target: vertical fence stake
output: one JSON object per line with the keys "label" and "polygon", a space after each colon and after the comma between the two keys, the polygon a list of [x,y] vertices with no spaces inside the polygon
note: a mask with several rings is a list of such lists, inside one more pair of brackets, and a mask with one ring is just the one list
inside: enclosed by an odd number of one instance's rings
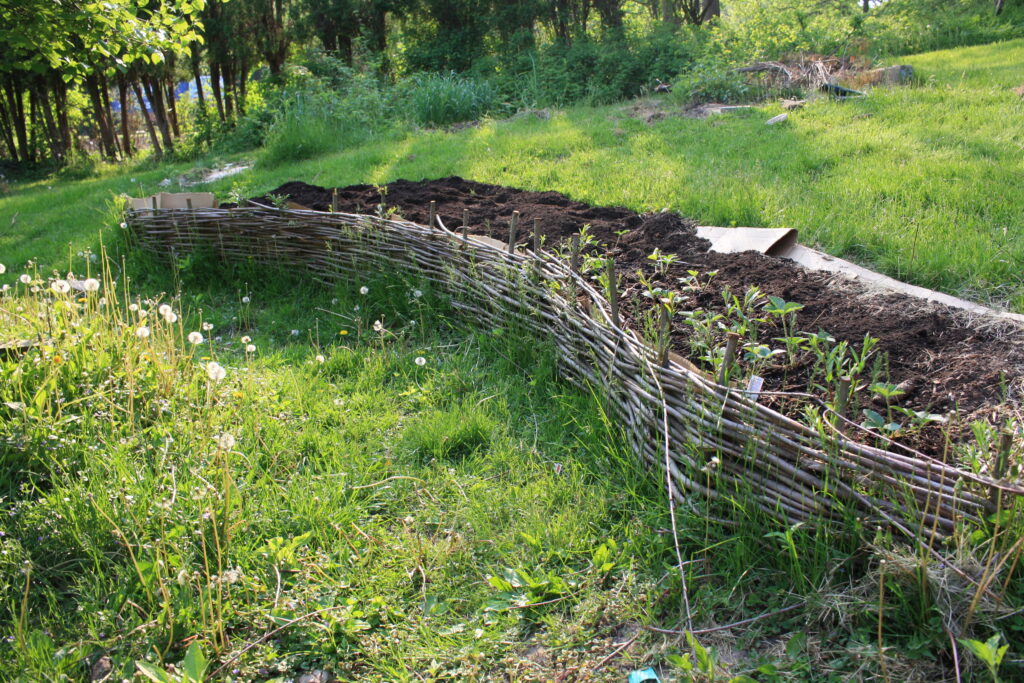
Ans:
{"label": "vertical fence stake", "polygon": [[338,212],[338,189],[334,188],[332,192],[331,209],[332,214]]}
{"label": "vertical fence stake", "polygon": [[435,227],[436,219],[436,200],[431,200],[429,204],[429,213],[428,226],[432,228]]}
{"label": "vertical fence stake", "polygon": [[462,217],[462,238],[464,243],[466,243],[468,239],[468,231],[469,213],[468,209],[464,209]]}
{"label": "vertical fence stake", "polygon": [[658,365],[662,367],[667,367],[668,363],[669,342],[670,330],[670,312],[668,306],[663,304],[660,308],[659,313]]}
{"label": "vertical fence stake", "polygon": [[[1012,446],[1013,436],[1013,432],[1008,428],[1004,428],[1000,433],[998,449],[993,471],[993,478],[1000,481],[1005,477],[1008,466],[1010,451]],[[1002,507],[1002,490],[997,488],[993,488],[990,494],[990,501],[994,507],[996,512],[1000,511]]]}
{"label": "vertical fence stake", "polygon": [[620,328],[619,309],[619,298],[617,276],[614,258],[609,257],[607,261],[607,273],[609,293],[609,300],[611,315],[611,320],[613,327]]}
{"label": "vertical fence stake", "polygon": [[718,384],[725,386],[728,378],[728,372],[733,362],[737,346],[741,335],[735,332],[728,332],[725,354],[718,376]]}
{"label": "vertical fence stake", "polygon": [[[852,384],[852,378],[848,376],[844,376],[840,378],[836,401],[836,405],[835,409],[837,413],[841,418],[845,418]],[[843,424],[841,420],[838,425],[841,432],[843,429]]]}
{"label": "vertical fence stake", "polygon": [[515,248],[519,218],[520,216],[519,211],[513,211],[510,223],[509,239],[508,244],[508,253],[514,253]]}
{"label": "vertical fence stake", "polygon": [[571,302],[575,303],[577,296],[576,284],[575,277],[579,269],[580,257],[580,237],[579,233],[574,233],[571,238],[570,267],[570,284]]}

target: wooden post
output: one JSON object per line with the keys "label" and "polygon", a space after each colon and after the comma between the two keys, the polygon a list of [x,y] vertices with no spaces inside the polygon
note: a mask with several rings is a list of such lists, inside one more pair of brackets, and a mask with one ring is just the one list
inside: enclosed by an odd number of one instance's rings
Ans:
{"label": "wooden post", "polygon": [[659,332],[658,355],[658,364],[662,367],[667,367],[668,363],[669,342],[670,330],[670,312],[667,305],[661,304],[659,312]]}
{"label": "wooden post", "polygon": [[[1009,461],[1009,457],[1013,439],[1013,432],[1008,428],[1004,428],[1000,433],[997,455],[993,470],[993,478],[998,481],[1002,481],[1005,477]],[[992,488],[990,495],[990,501],[997,513],[1002,509],[1002,490],[998,488]]]}
{"label": "wooden post", "polygon": [[462,219],[462,237],[464,243],[468,240],[468,233],[469,213],[468,209],[464,209]]}
{"label": "wooden post", "polygon": [[432,228],[435,226],[436,220],[436,201],[432,199],[429,203],[429,215],[428,226]]}
{"label": "wooden post", "polygon": [[[848,376],[842,376],[839,381],[839,385],[836,400],[836,405],[835,410],[840,417],[845,418],[852,384],[852,378]],[[842,430],[842,423],[840,420],[840,430]]]}
{"label": "wooden post", "polygon": [[733,362],[737,346],[741,335],[735,332],[729,332],[727,336],[727,342],[723,362],[718,375],[718,384],[725,386],[728,379],[728,372]]}
{"label": "wooden post", "polygon": [[151,199],[151,203],[153,212],[155,213],[157,209],[157,197],[155,194]]}
{"label": "wooden post", "polygon": [[570,267],[570,290],[571,302],[575,303],[577,296],[575,276],[578,273],[580,260],[580,237],[579,233],[574,233],[571,238]]}
{"label": "wooden post", "polygon": [[338,189],[334,188],[332,192],[331,209],[331,213],[336,213],[338,209]]}
{"label": "wooden post", "polygon": [[517,231],[519,219],[519,211],[513,211],[510,223],[510,228],[508,246],[508,253],[514,253],[517,235]]}
{"label": "wooden post", "polygon": [[607,260],[607,273],[609,293],[609,300],[612,325],[617,328],[621,326],[619,316],[619,301],[617,277],[614,258],[609,257]]}

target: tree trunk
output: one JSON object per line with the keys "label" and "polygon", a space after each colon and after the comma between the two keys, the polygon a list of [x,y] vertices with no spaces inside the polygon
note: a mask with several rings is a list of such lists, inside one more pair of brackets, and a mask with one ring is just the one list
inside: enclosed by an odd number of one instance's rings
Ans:
{"label": "tree trunk", "polygon": [[225,111],[221,89],[220,85],[222,76],[219,66],[211,57],[210,62],[210,71],[211,89],[213,93],[215,102],[219,117],[222,122],[226,121]]}
{"label": "tree trunk", "polygon": [[24,108],[23,93],[15,77],[9,75],[5,89],[8,101],[9,112],[20,152],[20,161],[30,161],[27,127]]}
{"label": "tree trunk", "polygon": [[173,144],[163,103],[159,78],[155,77],[148,78],[143,77],[142,82],[146,95],[150,102],[156,122],[165,150],[169,153],[173,153]]}
{"label": "tree trunk", "polygon": [[711,19],[720,17],[721,11],[720,0],[704,0],[699,23],[703,24],[711,20]]}
{"label": "tree trunk", "polygon": [[179,138],[181,134],[180,131],[176,107],[175,86],[173,76],[169,76],[166,85],[166,92],[167,108],[169,116],[169,120],[174,138]]}
{"label": "tree trunk", "polygon": [[[994,4],[995,10],[995,15],[998,16],[1002,13],[1004,6],[1004,0],[995,0]],[[866,8],[868,0],[864,0],[865,4],[865,8]]]}
{"label": "tree trunk", "polygon": [[114,152],[122,159],[126,158],[120,148],[109,93],[109,84],[105,76],[101,72],[99,79],[100,92],[103,108],[105,120]]}
{"label": "tree trunk", "polygon": [[233,64],[230,61],[221,65],[221,69],[223,84],[224,109],[227,120],[233,121],[235,117],[234,108],[234,98],[233,96],[235,85]]}
{"label": "tree trunk", "polygon": [[9,157],[13,162],[18,162],[18,152],[12,132],[12,126],[7,109],[6,103],[0,97],[0,139],[2,139],[9,152]]}
{"label": "tree trunk", "polygon": [[36,85],[34,95],[39,109],[42,113],[42,117],[50,147],[51,156],[56,162],[63,163],[66,159],[66,151],[63,146],[63,141],[50,105],[49,93],[45,81],[41,79]]}
{"label": "tree trunk", "polygon": [[205,114],[206,110],[206,105],[200,65],[201,63],[199,52],[194,42],[191,48],[192,52],[191,61],[192,72],[197,91],[197,98],[200,110]]}
{"label": "tree trunk", "polygon": [[118,78],[118,94],[120,105],[120,120],[123,153],[127,159],[133,156],[133,148],[129,130],[128,97],[128,86],[125,78],[122,76]]}
{"label": "tree trunk", "polygon": [[68,116],[67,85],[59,74],[54,74],[53,79],[54,87],[55,105],[57,112],[58,124],[65,149],[70,151],[73,145],[72,134]]}
{"label": "tree trunk", "polygon": [[94,74],[89,74],[85,79],[85,86],[93,108],[93,116],[98,130],[101,153],[106,158],[111,160],[116,159],[116,155],[111,130],[106,120],[99,90],[98,77]]}
{"label": "tree trunk", "polygon": [[238,76],[238,95],[236,105],[238,116],[240,117],[245,115],[247,94],[247,85],[248,65],[243,59]]}
{"label": "tree trunk", "polygon": [[132,86],[140,108],[141,114],[146,126],[154,152],[154,155],[157,160],[161,159],[163,155],[157,134],[146,108],[144,97],[138,81],[132,80]]}

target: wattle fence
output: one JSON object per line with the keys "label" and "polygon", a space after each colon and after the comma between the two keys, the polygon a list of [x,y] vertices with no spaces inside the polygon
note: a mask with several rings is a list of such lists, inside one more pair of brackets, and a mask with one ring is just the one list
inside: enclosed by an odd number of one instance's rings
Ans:
{"label": "wattle fence", "polygon": [[854,515],[891,527],[913,538],[948,535],[961,523],[977,523],[992,511],[997,499],[1006,508],[1024,496],[1024,488],[982,477],[921,454],[880,449],[844,436],[843,420],[822,403],[816,425],[810,427],[758,403],[741,390],[722,386],[685,362],[647,344],[636,331],[617,326],[610,303],[564,259],[540,249],[511,252],[498,244],[437,227],[371,216],[273,207],[249,206],[229,209],[128,209],[126,219],[140,247],[159,254],[186,254],[198,248],[211,249],[227,259],[253,259],[260,263],[303,266],[325,284],[362,276],[374,265],[396,269],[426,280],[450,297],[456,309],[489,326],[514,325],[556,346],[561,376],[578,386],[598,388],[634,452],[663,473],[667,489],[675,499],[744,495],[770,517],[785,523],[811,522]]}

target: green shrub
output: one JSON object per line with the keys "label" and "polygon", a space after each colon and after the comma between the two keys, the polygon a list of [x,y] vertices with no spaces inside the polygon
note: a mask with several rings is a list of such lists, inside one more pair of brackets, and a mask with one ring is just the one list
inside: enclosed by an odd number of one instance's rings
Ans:
{"label": "green shrub", "polygon": [[416,124],[431,126],[442,126],[476,119],[496,108],[497,104],[496,92],[490,84],[483,80],[458,75],[453,72],[442,74],[418,74],[410,78],[403,86],[403,99],[407,106],[409,115]]}

